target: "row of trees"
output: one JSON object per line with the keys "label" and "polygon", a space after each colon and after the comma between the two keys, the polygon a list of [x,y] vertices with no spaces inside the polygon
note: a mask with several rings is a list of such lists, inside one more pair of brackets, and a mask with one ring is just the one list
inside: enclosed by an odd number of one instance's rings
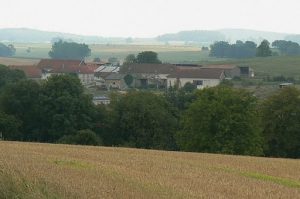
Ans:
{"label": "row of trees", "polygon": [[256,43],[249,41],[244,42],[240,41],[236,41],[236,43],[234,44],[229,44],[228,42],[222,41],[216,42],[213,44],[211,46],[210,56],[221,58],[250,58],[258,56],[259,57],[264,57],[271,56],[272,52],[270,48],[270,43],[266,40],[265,40],[257,47]]}
{"label": "row of trees", "polygon": [[10,44],[6,46],[5,44],[1,43],[0,44],[0,57],[10,57],[14,55],[16,51],[15,47],[11,44]]}
{"label": "row of trees", "polygon": [[[300,123],[300,91],[294,88],[288,88],[280,90],[274,95],[262,102],[245,90],[235,89],[228,86],[221,86],[197,91],[193,85],[188,84],[182,89],[171,88],[165,94],[156,94],[149,92],[131,91],[124,95],[114,93],[111,97],[112,103],[108,106],[94,106],[91,97],[85,94],[79,80],[74,76],[54,76],[41,84],[27,79],[16,71],[10,71],[11,75],[4,75],[5,79],[0,90],[0,131],[4,139],[13,140],[33,141],[76,144],[82,144],[135,147],[140,148],[234,154],[300,158],[300,135],[299,131]],[[1,67],[7,73],[7,68]]]}
{"label": "row of trees", "polygon": [[280,53],[283,55],[299,55],[300,53],[300,45],[298,43],[290,41],[281,40],[277,40],[272,43],[272,45],[273,47],[279,49]]}
{"label": "row of trees", "polygon": [[159,59],[157,53],[152,51],[143,51],[136,56],[133,54],[129,54],[125,59],[124,64],[130,64],[137,63],[141,64],[146,63],[154,64],[158,64],[162,63]]}

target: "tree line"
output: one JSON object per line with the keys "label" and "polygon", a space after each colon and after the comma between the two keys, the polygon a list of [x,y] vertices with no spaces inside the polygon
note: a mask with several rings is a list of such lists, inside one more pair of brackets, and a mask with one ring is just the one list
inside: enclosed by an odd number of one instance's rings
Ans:
{"label": "tree line", "polygon": [[[235,44],[231,44],[227,42],[223,41],[220,41],[216,42],[210,46],[211,50],[210,51],[210,56],[221,58],[245,58],[262,57],[266,57],[279,54],[282,55],[294,56],[295,55],[300,55],[300,46],[298,43],[290,41],[282,40],[274,40],[271,45],[269,41],[263,40],[259,46],[255,43],[251,41],[245,41],[247,42],[240,41],[236,41],[236,43]],[[280,52],[272,52],[270,45],[275,49],[276,49]]]}
{"label": "tree line", "polygon": [[229,44],[228,42],[222,41],[216,42],[210,46],[211,50],[209,55],[214,57],[223,58],[247,58],[260,57],[264,57],[271,56],[272,52],[270,48],[270,44],[267,40],[263,40],[260,45],[257,48],[257,44],[251,41],[245,41],[247,42],[240,41],[236,41],[236,43],[234,44]]}
{"label": "tree line", "polygon": [[281,89],[272,96],[264,100],[259,100],[250,92],[224,85],[199,91],[191,84],[187,84],[181,89],[171,88],[164,93],[159,94],[145,91],[130,91],[126,94],[111,93],[111,105],[93,105],[91,96],[85,93],[79,79],[75,76],[70,75],[52,76],[46,81],[39,83],[26,79],[24,74],[17,70],[10,70],[4,66],[0,66],[1,81],[0,88],[0,130],[3,140],[13,140],[71,144],[116,146],[179,151],[186,151],[260,156],[300,158],[300,91],[293,87]]}
{"label": "tree line", "polygon": [[15,47],[11,44],[7,45],[6,45],[2,43],[0,43],[0,57],[10,57],[14,55],[16,51]]}

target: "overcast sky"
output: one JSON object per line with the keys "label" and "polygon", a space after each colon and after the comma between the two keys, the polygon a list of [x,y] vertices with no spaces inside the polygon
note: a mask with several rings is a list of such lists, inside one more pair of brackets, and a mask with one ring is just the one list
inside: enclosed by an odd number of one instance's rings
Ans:
{"label": "overcast sky", "polygon": [[165,33],[176,32],[183,30],[207,30],[227,28],[237,28],[261,30],[292,33],[300,33],[300,1],[298,0],[1,0],[0,24],[0,28],[17,27],[24,27],[37,29],[89,35],[112,36],[150,37]]}

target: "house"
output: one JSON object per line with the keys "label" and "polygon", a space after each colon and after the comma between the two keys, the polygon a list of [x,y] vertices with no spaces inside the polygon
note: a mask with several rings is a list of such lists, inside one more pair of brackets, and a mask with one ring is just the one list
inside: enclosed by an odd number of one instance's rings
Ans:
{"label": "house", "polygon": [[281,83],[280,85],[279,83],[279,88],[283,88],[292,86],[295,84],[291,83]]}
{"label": "house", "polygon": [[101,86],[105,85],[105,81],[106,77],[110,75],[111,74],[118,73],[120,68],[121,67],[115,66],[114,66],[108,63],[109,64],[102,65],[98,67],[97,68],[95,71],[95,78],[96,86]]}
{"label": "house", "polygon": [[98,66],[88,65],[83,61],[77,60],[70,60],[50,59],[43,59],[38,63],[37,67],[42,70],[42,75],[41,79],[46,79],[52,75],[70,74],[74,74],[78,76],[78,77],[81,81],[83,85],[89,85],[93,83],[94,83],[94,72]]}
{"label": "house", "polygon": [[110,99],[108,97],[102,96],[96,96],[98,97],[93,97],[93,100],[92,100],[95,105],[100,105],[101,104],[106,105],[110,104]]}
{"label": "house", "polygon": [[125,74],[129,74],[133,76],[134,78],[133,86],[136,87],[141,87],[145,88],[149,86],[149,85],[153,85],[161,87],[161,86],[166,87],[167,85],[167,76],[176,70],[176,66],[171,64],[129,64],[127,65],[123,65],[120,70],[120,73]]}
{"label": "house", "polygon": [[115,73],[113,73],[109,75],[105,78],[105,84],[108,89],[117,89],[122,90],[126,88],[127,88],[127,86],[124,80],[125,75],[123,74]]}
{"label": "house", "polygon": [[23,71],[28,79],[37,80],[41,80],[42,76],[42,70],[35,65],[9,65],[8,67],[11,69],[19,70]]}
{"label": "house", "polygon": [[224,69],[216,68],[202,68],[196,67],[198,68],[179,68],[171,74],[167,76],[168,87],[174,86],[178,86],[179,88],[183,87],[186,83],[191,83],[197,86],[197,89],[202,89],[206,87],[213,87],[218,85],[222,82],[221,81],[225,79],[225,74]]}

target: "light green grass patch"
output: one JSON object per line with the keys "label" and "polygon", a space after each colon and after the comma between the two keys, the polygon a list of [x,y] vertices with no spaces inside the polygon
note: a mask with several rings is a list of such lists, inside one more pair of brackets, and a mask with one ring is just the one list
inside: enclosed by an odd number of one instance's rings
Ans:
{"label": "light green grass patch", "polygon": [[292,188],[299,188],[300,190],[300,181],[284,178],[272,176],[259,173],[253,172],[239,172],[239,174],[243,176],[252,178],[260,180],[272,182],[277,184]]}
{"label": "light green grass patch", "polygon": [[231,168],[225,167],[227,168],[215,167],[216,170],[220,170],[229,173],[239,174],[238,175],[246,177],[251,178],[258,180],[266,181],[281,185],[291,188],[299,188],[300,190],[300,181],[296,180],[279,177],[268,175],[256,172],[242,171],[241,171]]}

